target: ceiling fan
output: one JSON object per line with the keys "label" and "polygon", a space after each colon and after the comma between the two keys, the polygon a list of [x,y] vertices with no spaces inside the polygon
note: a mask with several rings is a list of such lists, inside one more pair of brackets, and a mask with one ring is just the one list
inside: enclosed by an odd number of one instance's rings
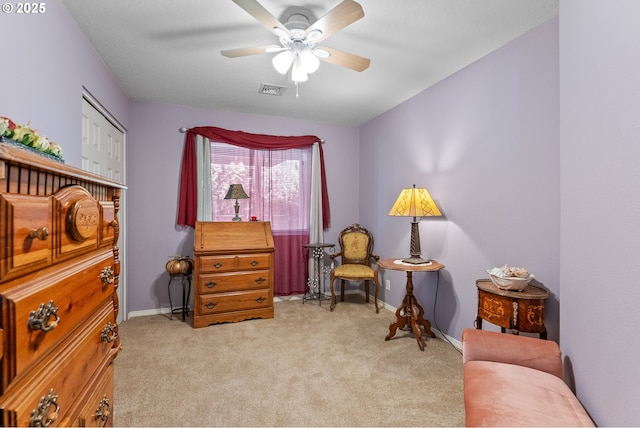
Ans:
{"label": "ceiling fan", "polygon": [[370,64],[370,59],[327,47],[316,47],[318,43],[363,17],[364,12],[360,4],[352,0],[345,0],[314,22],[310,22],[310,18],[314,15],[306,8],[292,8],[292,13],[286,17],[286,23],[282,23],[268,11],[256,0],[232,0],[256,19],[265,27],[279,38],[280,45],[269,45],[256,47],[224,50],[220,51],[223,56],[231,58],[266,53],[279,53],[273,57],[272,62],[276,70],[282,74],[286,74],[291,68],[291,79],[296,84],[308,80],[308,74],[315,72],[319,68],[320,60],[345,67],[360,72],[368,68]]}

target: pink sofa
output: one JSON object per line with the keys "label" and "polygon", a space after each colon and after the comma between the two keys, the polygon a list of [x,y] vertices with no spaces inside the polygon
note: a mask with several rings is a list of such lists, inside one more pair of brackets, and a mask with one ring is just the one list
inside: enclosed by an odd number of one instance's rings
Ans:
{"label": "pink sofa", "polygon": [[462,334],[463,360],[464,398],[467,426],[594,426],[592,421],[574,394],[563,380],[564,370],[560,350],[556,342],[529,337],[472,329],[465,329]]}

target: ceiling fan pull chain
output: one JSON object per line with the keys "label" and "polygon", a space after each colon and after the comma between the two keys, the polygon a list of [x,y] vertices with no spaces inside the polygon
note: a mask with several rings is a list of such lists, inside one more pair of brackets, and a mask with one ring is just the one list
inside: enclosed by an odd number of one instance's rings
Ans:
{"label": "ceiling fan pull chain", "polygon": [[293,82],[295,83],[296,89],[296,99],[300,98],[299,97],[299,86],[297,81]]}

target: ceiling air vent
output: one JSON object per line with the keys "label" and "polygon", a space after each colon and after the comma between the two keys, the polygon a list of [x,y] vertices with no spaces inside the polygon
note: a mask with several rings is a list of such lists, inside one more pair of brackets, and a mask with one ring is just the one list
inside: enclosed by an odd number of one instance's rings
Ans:
{"label": "ceiling air vent", "polygon": [[277,85],[265,83],[261,84],[259,89],[259,93],[268,95],[281,96],[285,89],[285,88],[286,87]]}

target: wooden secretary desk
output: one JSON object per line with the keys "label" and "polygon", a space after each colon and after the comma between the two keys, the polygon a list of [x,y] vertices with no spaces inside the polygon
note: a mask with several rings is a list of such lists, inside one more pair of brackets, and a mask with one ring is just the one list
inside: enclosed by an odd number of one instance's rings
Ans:
{"label": "wooden secretary desk", "polygon": [[254,318],[273,318],[274,314],[273,300],[274,292],[274,243],[270,223],[254,221],[244,222],[197,222],[195,227],[194,246],[194,314],[193,327],[198,328],[217,323],[241,321]]}

